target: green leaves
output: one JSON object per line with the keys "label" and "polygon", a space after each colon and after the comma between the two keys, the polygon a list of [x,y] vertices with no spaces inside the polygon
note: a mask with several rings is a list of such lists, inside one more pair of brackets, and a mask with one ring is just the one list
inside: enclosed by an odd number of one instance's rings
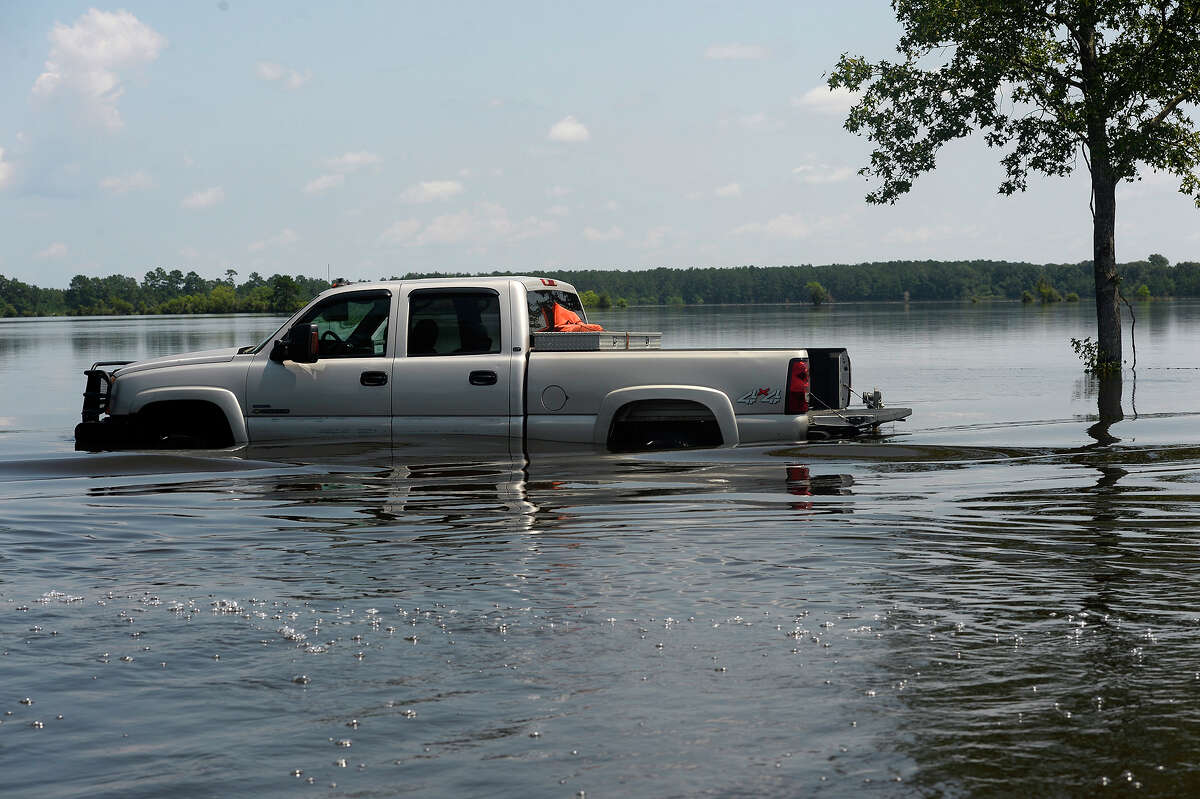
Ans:
{"label": "green leaves", "polygon": [[1061,177],[1075,171],[1081,152],[1087,165],[1114,181],[1135,179],[1142,165],[1180,176],[1183,192],[1200,197],[1196,171],[1200,163],[1200,136],[1185,109],[1200,101],[1200,0],[1144,2],[1109,0],[895,0],[893,5],[903,31],[897,45],[898,60],[871,62],[860,56],[844,53],[829,77],[827,85],[861,94],[845,121],[846,130],[866,136],[875,146],[863,174],[878,181],[866,199],[872,203],[892,203],[909,191],[917,176],[934,168],[939,151],[946,143],[979,131],[989,146],[999,149],[1006,177],[997,189],[1005,195],[1026,189],[1029,172]]}

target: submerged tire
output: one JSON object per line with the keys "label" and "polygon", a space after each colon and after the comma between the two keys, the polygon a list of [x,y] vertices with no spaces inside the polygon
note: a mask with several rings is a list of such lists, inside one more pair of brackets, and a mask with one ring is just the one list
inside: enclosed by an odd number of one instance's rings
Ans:
{"label": "submerged tire", "polygon": [[214,449],[233,445],[233,437],[228,421],[220,408],[211,403],[203,401],[169,401],[149,404],[138,413],[136,423],[138,443],[141,447],[155,449]]}
{"label": "submerged tire", "polygon": [[618,452],[717,447],[724,443],[719,424],[710,410],[701,403],[687,400],[643,400],[626,404],[614,416],[607,440],[607,449]]}

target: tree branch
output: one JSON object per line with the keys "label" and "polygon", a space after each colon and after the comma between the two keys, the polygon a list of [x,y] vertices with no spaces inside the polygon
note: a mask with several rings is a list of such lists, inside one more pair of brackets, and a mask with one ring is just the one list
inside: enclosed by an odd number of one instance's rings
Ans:
{"label": "tree branch", "polygon": [[1200,9],[1194,8],[1186,15],[1186,19],[1178,20],[1186,14],[1182,8],[1168,18],[1165,4],[1159,6],[1159,29],[1146,48],[1137,54],[1134,59],[1134,63],[1126,70],[1115,86],[1112,93],[1114,97],[1123,97],[1131,82],[1139,79],[1142,65],[1157,52],[1167,33],[1181,28],[1186,30],[1195,25]]}
{"label": "tree branch", "polygon": [[1181,103],[1194,91],[1194,86],[1188,86],[1190,87],[1177,95],[1168,102],[1157,115],[1142,125],[1139,132],[1144,132],[1160,123]]}
{"label": "tree branch", "polygon": [[1064,83],[1081,91],[1084,89],[1083,83],[1065,74],[1059,73],[1051,69],[1030,64],[1026,58],[1018,58],[1017,63],[1029,73],[1038,73],[1050,80]]}

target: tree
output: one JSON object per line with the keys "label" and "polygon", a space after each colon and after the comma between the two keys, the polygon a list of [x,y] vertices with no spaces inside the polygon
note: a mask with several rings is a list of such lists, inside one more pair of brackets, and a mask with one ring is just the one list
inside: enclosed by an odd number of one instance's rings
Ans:
{"label": "tree", "polygon": [[1062,302],[1063,298],[1060,292],[1049,282],[1045,276],[1040,276],[1035,286],[1038,298],[1043,305]]}
{"label": "tree", "polygon": [[1109,365],[1121,363],[1119,281],[1115,252],[1116,186],[1137,179],[1141,165],[1179,177],[1180,191],[1200,200],[1200,134],[1184,109],[1200,100],[1200,0],[896,0],[892,2],[903,31],[897,47],[899,60],[874,63],[844,53],[828,80],[829,88],[862,93],[844,123],[849,131],[866,135],[875,144],[870,163],[859,173],[879,181],[867,202],[891,204],[910,189],[914,178],[933,169],[940,147],[977,129],[985,132],[985,143],[1005,151],[1000,160],[1007,174],[998,191],[1006,195],[1025,190],[1030,171],[1060,177],[1073,172],[1080,152],[1090,173],[1093,216],[1093,276],[1096,297],[1098,358]]}
{"label": "tree", "polygon": [[820,283],[816,281],[809,281],[806,285],[806,289],[808,293],[810,302],[815,306],[819,306],[828,302],[832,299],[827,289]]}
{"label": "tree", "polygon": [[205,292],[208,288],[205,280],[194,271],[189,271],[184,278],[179,290],[185,294],[199,294]]}
{"label": "tree", "polygon": [[279,274],[272,276],[270,283],[270,311],[277,313],[292,313],[302,301],[296,282],[293,278]]}

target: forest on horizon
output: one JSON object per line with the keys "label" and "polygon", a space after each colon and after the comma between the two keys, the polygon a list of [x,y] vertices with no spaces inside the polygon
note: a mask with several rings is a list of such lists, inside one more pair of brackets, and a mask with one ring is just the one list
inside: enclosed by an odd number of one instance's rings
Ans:
{"label": "forest on horizon", "polygon": [[[972,261],[908,261],[765,267],[652,268],[644,270],[556,269],[544,274],[573,284],[590,303],[602,307],[636,305],[803,303],[816,301],[814,283],[823,291],[821,302],[966,301],[1016,300],[1049,302],[1093,296],[1092,263],[1052,264],[976,260]],[[227,270],[225,279],[205,279],[193,271],[157,269],[149,270],[141,281],[123,274],[104,277],[75,276],[66,289],[42,288],[0,275],[0,317],[29,316],[237,313],[291,313],[330,285],[324,278],[276,274],[266,278],[255,271],[239,283],[236,270]],[[1200,262],[1172,263],[1157,253],[1146,259],[1120,265],[1124,292],[1129,299],[1200,297]],[[458,276],[481,277],[458,273],[410,273],[385,279]],[[522,273],[497,271],[492,276]]]}

